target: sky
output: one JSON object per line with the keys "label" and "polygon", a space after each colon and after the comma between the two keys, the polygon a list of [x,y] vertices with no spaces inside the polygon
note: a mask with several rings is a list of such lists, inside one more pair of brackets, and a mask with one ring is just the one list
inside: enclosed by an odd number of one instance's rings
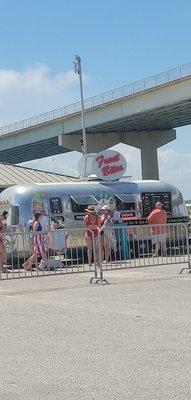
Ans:
{"label": "sky", "polygon": [[[191,5],[190,0],[162,0],[158,2],[151,0],[101,0],[75,0],[71,1],[59,0],[32,0],[0,0],[0,13],[1,17],[0,36],[0,126],[27,118],[79,100],[79,87],[78,78],[73,71],[73,62],[75,54],[79,54],[82,58],[84,79],[84,96],[87,97],[98,94],[190,62],[191,24],[190,25]],[[174,184],[180,188],[185,198],[191,198],[190,178],[191,164],[191,125],[177,129],[177,139],[169,144],[162,147],[158,150],[160,179]],[[29,162],[24,165],[70,174],[78,174],[77,166],[82,154],[76,152],[72,152],[64,155]],[[116,147],[127,159],[127,173],[134,178],[141,178],[140,154],[139,150],[121,144]]]}

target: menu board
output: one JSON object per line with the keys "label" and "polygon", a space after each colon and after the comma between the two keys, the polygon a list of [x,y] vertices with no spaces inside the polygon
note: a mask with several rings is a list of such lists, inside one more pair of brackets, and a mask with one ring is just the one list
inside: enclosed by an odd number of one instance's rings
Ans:
{"label": "menu board", "polygon": [[51,214],[62,214],[62,203],[60,198],[58,197],[53,197],[49,199],[50,207]]}
{"label": "menu board", "polygon": [[142,196],[142,202],[143,218],[147,218],[150,213],[155,209],[155,206],[157,202],[161,202],[163,204],[163,208],[167,213],[169,216],[172,214],[171,199],[171,193],[169,192],[144,192],[146,193],[142,193],[141,198]]}

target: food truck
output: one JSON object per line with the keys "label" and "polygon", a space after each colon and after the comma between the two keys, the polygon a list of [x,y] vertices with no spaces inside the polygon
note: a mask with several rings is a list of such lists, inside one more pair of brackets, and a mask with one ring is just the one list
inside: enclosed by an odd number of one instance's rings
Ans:
{"label": "food truck", "polygon": [[188,219],[188,212],[181,193],[175,186],[161,181],[126,181],[123,179],[113,182],[109,182],[93,180],[80,181],[67,183],[53,183],[16,185],[9,188],[0,193],[0,210],[6,210],[9,212],[7,222],[7,226],[26,228],[29,220],[31,219],[35,212],[43,212],[47,217],[49,222],[53,219],[62,217],[66,229],[70,228],[81,227],[87,206],[91,204],[98,206],[98,210],[102,205],[109,204],[112,210],[117,210],[120,214],[120,218],[129,217],[126,222],[130,224],[136,219],[130,217],[136,217],[137,225],[146,223],[148,216],[155,206],[158,201],[162,202],[164,210],[168,213],[168,222],[186,222]]}
{"label": "food truck", "polygon": [[[156,202],[162,202],[164,210],[167,212],[169,223],[188,222],[188,212],[182,194],[175,186],[161,181],[151,180],[127,180],[124,176],[119,179],[112,180],[110,174],[104,180],[99,177],[90,177],[73,182],[61,183],[42,183],[19,185],[13,186],[0,193],[0,210],[8,210],[7,227],[14,233],[27,230],[28,221],[33,217],[36,212],[41,212],[47,217],[47,226],[50,226],[52,220],[61,220],[64,228],[68,230],[82,227],[86,209],[88,205],[95,205],[98,210],[104,205],[109,205],[112,210],[118,212],[119,219],[129,225],[148,225],[147,217],[155,207]],[[114,178],[121,172],[118,168],[114,174]]]}

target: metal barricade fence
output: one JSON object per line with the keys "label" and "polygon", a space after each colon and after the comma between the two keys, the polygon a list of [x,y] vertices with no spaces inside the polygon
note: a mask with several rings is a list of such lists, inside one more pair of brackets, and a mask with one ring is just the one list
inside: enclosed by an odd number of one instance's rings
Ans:
{"label": "metal barricade fence", "polygon": [[[91,282],[104,282],[103,272],[107,270],[142,267],[167,264],[186,264],[190,272],[189,228],[188,224],[180,224],[168,224],[159,231],[160,225],[154,226],[151,231],[150,225],[135,225],[117,224],[95,237],[93,231],[82,228],[67,229],[56,229],[45,232],[37,232],[34,236],[27,232],[8,232],[1,234],[0,241],[0,279],[20,278],[34,276],[42,276],[63,274],[85,272],[92,272]],[[90,249],[91,262],[88,263],[86,236],[88,230],[90,233],[92,245]],[[154,242],[158,237],[162,242],[162,249],[156,251]],[[155,227],[158,230],[152,231]]]}
{"label": "metal barricade fence", "polygon": [[[0,279],[20,278],[33,276],[42,276],[84,272],[92,272],[95,278],[97,276],[98,258],[98,245],[95,239],[94,234],[91,230],[82,228],[76,228],[74,229],[53,229],[47,232],[36,232],[35,236],[28,232],[8,232],[1,234],[0,243]],[[88,265],[86,236],[88,230],[92,238],[92,262]]]}
{"label": "metal barricade fence", "polygon": [[[105,270],[119,269],[141,267],[170,264],[186,264],[190,272],[190,265],[188,225],[179,223],[177,224],[157,225],[149,226],[151,225],[127,225],[123,224],[115,225],[110,229],[110,240],[109,235],[104,234],[100,239],[103,245],[104,257],[102,257],[102,275]],[[156,248],[156,243],[159,242],[163,244],[160,249]]]}

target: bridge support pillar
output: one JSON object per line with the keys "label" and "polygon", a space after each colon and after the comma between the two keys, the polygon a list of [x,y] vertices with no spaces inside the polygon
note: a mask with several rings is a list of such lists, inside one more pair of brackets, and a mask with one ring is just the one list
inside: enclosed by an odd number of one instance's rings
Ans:
{"label": "bridge support pillar", "polygon": [[149,131],[144,132],[142,131],[125,133],[122,142],[134,147],[136,147],[141,150],[141,159],[142,175],[142,179],[159,179],[158,157],[157,153],[157,149],[162,146],[170,142],[176,138],[176,131],[173,129],[167,130]]}
{"label": "bridge support pillar", "polygon": [[176,138],[176,131],[172,129],[168,130],[160,131],[162,130],[150,131],[143,131],[131,132],[123,134],[123,138],[122,138],[121,142],[140,149],[141,151],[142,179],[146,180],[147,179],[151,179],[158,180],[159,178],[158,158],[157,151],[158,148],[168,143]]}
{"label": "bridge support pillar", "polygon": [[141,147],[141,157],[142,175],[142,179],[150,179],[159,180],[159,172],[158,163],[157,148],[153,146],[148,146],[148,148],[143,147],[142,149]]}
{"label": "bridge support pillar", "polygon": [[[175,139],[176,139],[176,131],[172,129],[168,130],[139,131],[127,132],[120,133],[122,132],[101,133],[103,132],[95,133],[87,133],[87,147],[89,153],[102,151],[115,145],[119,143],[123,143],[140,149],[141,151],[142,179],[159,179],[158,158],[157,153],[157,149]],[[67,149],[79,151],[82,151],[80,144],[81,134],[61,134],[58,138],[58,145]]]}

